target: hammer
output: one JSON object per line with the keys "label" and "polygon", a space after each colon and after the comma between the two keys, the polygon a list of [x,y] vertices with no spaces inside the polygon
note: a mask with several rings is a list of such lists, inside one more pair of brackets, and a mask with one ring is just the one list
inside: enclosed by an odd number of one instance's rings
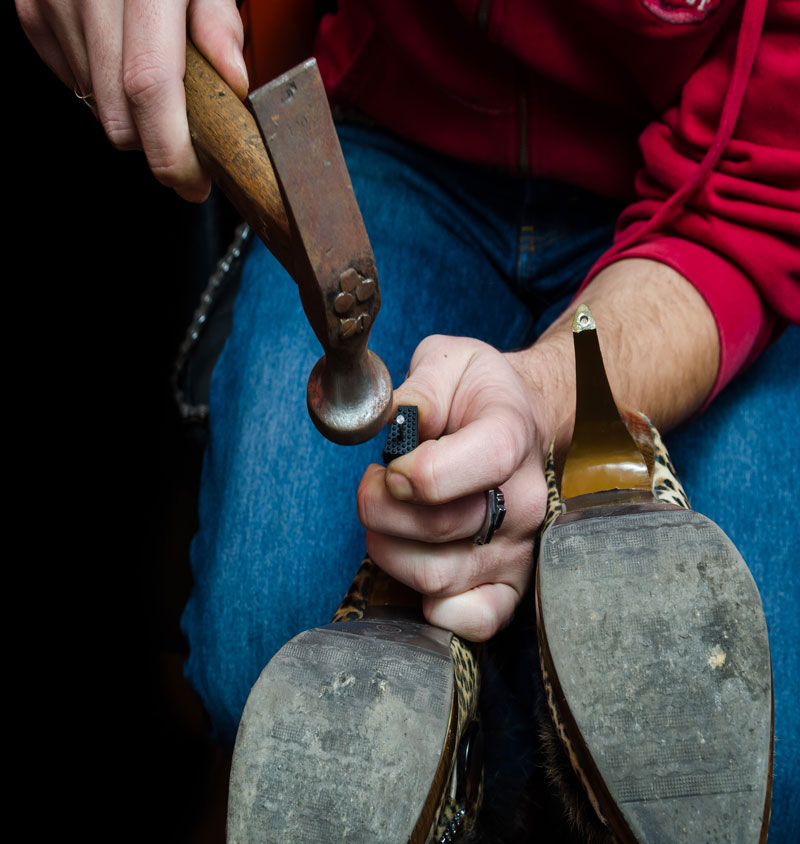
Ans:
{"label": "hammer", "polygon": [[347,445],[363,442],[378,434],[387,423],[392,411],[392,383],[384,362],[367,348],[370,330],[380,307],[380,294],[374,258],[337,137],[321,78],[315,60],[310,59],[249,95],[252,114],[189,41],[186,52],[185,91],[190,132],[199,159],[240,214],[298,285],[303,309],[325,352],[310,374],[306,390],[309,415],[321,434],[336,443]]}

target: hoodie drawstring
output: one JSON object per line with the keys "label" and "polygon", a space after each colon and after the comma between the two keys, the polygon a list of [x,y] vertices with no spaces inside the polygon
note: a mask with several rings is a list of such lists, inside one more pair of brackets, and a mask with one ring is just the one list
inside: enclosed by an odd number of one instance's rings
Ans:
{"label": "hoodie drawstring", "polygon": [[737,41],[735,58],[730,84],[723,103],[719,123],[713,140],[700,163],[689,179],[671,196],[645,225],[631,232],[616,242],[608,254],[618,253],[657,229],[662,228],[678,214],[685,203],[703,183],[719,161],[732,136],[740,111],[759,45],[768,0],[746,0]]}

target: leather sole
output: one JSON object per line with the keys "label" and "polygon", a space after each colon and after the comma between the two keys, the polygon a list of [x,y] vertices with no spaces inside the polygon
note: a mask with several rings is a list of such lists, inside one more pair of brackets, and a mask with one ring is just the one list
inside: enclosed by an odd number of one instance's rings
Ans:
{"label": "leather sole", "polygon": [[259,844],[263,842],[332,844],[336,842],[397,844],[426,839],[441,801],[431,802],[432,785],[440,778],[442,791],[451,771],[442,769],[442,759],[453,759],[455,742],[454,705],[454,668],[450,650],[451,633],[406,620],[380,619],[336,623],[300,634],[285,645],[266,666],[248,698],[237,737],[231,779],[228,830],[228,844]]}
{"label": "leather sole", "polygon": [[595,807],[620,841],[637,843],[690,841],[755,843],[766,838],[772,758],[772,684],[767,630],[759,594],[748,568],[727,536],[712,522],[696,512],[656,506],[653,512],[621,508],[611,516],[575,513],[559,517],[542,537],[537,578],[537,615],[542,663],[556,724]]}

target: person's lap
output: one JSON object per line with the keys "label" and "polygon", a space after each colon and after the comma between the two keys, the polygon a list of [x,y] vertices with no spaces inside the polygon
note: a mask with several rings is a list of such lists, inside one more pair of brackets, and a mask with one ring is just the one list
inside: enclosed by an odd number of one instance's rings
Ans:
{"label": "person's lap", "polygon": [[[381,438],[357,447],[338,447],[324,440],[309,421],[305,406],[305,381],[321,350],[301,310],[296,287],[259,243],[248,258],[236,304],[233,330],[213,375],[210,402],[210,432],[199,505],[201,526],[193,546],[195,587],[182,620],[191,647],[186,674],[202,698],[220,739],[231,745],[249,689],[273,653],[292,636],[329,620],[360,562],[365,542],[355,511],[355,489],[365,466],[380,459]],[[385,360],[396,386],[401,383],[413,350],[424,335],[440,333],[474,336],[505,350],[526,345],[564,304],[612,233],[614,206],[571,189],[546,183],[523,183],[423,153],[372,131],[347,128],[342,133],[344,151],[378,264],[383,304],[372,334],[371,348]],[[772,497],[780,481],[750,474],[750,486],[732,482],[731,471],[717,471],[706,441],[717,438],[715,456],[736,449],[737,422],[749,404],[746,389],[731,388],[710,412],[674,438],[677,460],[696,507],[721,523],[736,541],[744,494]],[[789,595],[777,586],[775,575],[787,575],[789,550],[799,530],[790,517],[783,526],[784,562],[765,567],[767,542],[752,550],[773,638],[779,735],[796,738],[796,725],[789,725],[788,691],[792,669],[784,636],[797,631],[787,620]],[[794,761],[777,749],[776,801],[782,814],[789,786],[781,784]],[[763,439],[748,420],[749,447],[758,452]],[[716,516],[713,507],[724,501],[729,511]]]}

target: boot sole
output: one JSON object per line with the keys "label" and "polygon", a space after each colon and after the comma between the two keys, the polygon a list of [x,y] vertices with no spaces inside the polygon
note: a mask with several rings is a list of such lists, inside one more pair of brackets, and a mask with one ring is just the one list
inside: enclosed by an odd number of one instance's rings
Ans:
{"label": "boot sole", "polygon": [[440,769],[440,760],[452,755],[455,731],[453,663],[449,650],[451,633],[408,621],[361,621],[335,623],[300,634],[285,645],[263,670],[248,699],[237,736],[231,780],[227,841],[231,844],[334,842],[405,844],[428,822],[420,840],[425,840],[439,802],[432,806],[430,794],[435,781],[446,782],[450,771]]}
{"label": "boot sole", "polygon": [[747,566],[728,537],[712,521],[693,511],[665,510],[579,518],[562,516],[543,536],[537,578],[537,612],[543,669],[560,733],[566,738],[572,761],[593,796],[595,807],[622,842],[724,841],[753,843],[765,839],[771,777],[772,729],[772,679],[767,630],[759,594]]}

